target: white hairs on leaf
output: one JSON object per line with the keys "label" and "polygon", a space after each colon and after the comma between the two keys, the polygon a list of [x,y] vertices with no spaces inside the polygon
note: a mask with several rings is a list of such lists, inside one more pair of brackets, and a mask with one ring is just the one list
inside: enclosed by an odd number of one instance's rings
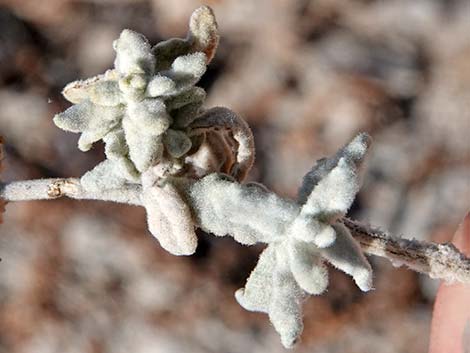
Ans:
{"label": "white hairs on leaf", "polygon": [[115,67],[122,75],[141,74],[153,74],[155,65],[155,58],[151,51],[151,47],[147,39],[143,35],[127,29],[122,31],[120,37],[114,41],[113,46],[116,52]]}
{"label": "white hairs on leaf", "polygon": [[154,185],[144,188],[142,195],[142,201],[147,213],[148,224],[150,232],[158,239],[162,247],[174,255],[190,255],[195,252],[197,245],[197,238],[195,232],[190,209],[177,190],[170,182],[163,185]]}

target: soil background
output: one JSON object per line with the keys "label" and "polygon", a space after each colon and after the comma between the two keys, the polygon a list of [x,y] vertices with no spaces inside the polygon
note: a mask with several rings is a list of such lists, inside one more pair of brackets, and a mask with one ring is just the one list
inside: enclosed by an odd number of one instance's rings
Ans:
{"label": "soil background", "polygon": [[[374,140],[362,189],[349,215],[401,236],[442,242],[449,241],[470,205],[470,8],[469,0],[359,1],[333,0],[207,0],[217,15],[221,37],[220,47],[200,85],[208,91],[206,106],[226,105],[243,116],[254,130],[258,157],[250,177],[286,197],[294,197],[303,176],[317,159],[333,153],[361,130],[369,132]],[[232,293],[245,283],[263,246],[243,247],[229,238],[217,238],[202,233],[196,255],[178,258],[163,251],[147,230],[144,209],[98,202],[58,201],[9,204],[0,231],[0,343],[1,353],[122,353],[203,353],[276,353],[284,350],[266,315],[248,312],[237,304]],[[75,0],[0,0],[0,132],[5,138],[6,166],[2,178],[7,181],[32,178],[80,176],[104,158],[102,144],[85,154],[76,149],[78,135],[62,132],[53,125],[52,116],[70,106],[60,94],[66,83],[97,74],[113,66],[112,42],[124,27],[144,33],[152,43],[186,33],[189,14],[201,3],[193,0]],[[370,258],[375,270],[375,290],[363,295],[347,276],[332,269],[330,287],[324,295],[310,298],[305,305],[305,328],[301,342],[292,352],[331,353],[423,353],[427,351],[431,310],[438,283],[378,258]]]}

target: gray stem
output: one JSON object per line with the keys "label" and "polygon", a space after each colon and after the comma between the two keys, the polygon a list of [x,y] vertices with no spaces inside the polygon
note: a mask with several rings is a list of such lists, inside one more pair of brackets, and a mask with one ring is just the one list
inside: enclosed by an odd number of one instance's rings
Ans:
{"label": "gray stem", "polygon": [[21,181],[17,181],[3,184],[0,189],[0,197],[8,202],[15,201],[48,200],[63,197],[68,197],[73,199],[106,201],[136,205],[142,205],[140,198],[141,190],[140,185],[134,184],[130,184],[118,189],[91,191],[86,190],[81,186],[80,179],[74,178],[57,178],[55,179],[42,179]]}
{"label": "gray stem", "polygon": [[[393,237],[356,221],[343,217],[340,221],[350,230],[353,236],[359,243],[363,251],[367,254],[386,258],[395,265],[404,265],[415,271],[426,274],[433,278],[440,279],[450,282],[470,283],[470,259],[465,256],[450,243],[438,244]],[[17,201],[46,200],[67,197],[75,199],[107,201],[142,206],[141,195],[142,189],[140,185],[130,184],[119,189],[91,192],[84,189],[77,178],[69,178],[65,179],[45,179],[22,181],[0,184],[0,197],[6,201]]]}
{"label": "gray stem", "polygon": [[395,237],[388,235],[381,231],[345,217],[340,220],[351,232],[353,236],[360,244],[364,252],[368,254],[387,258],[396,266],[404,265],[417,272],[423,273],[428,275],[432,278],[441,279],[447,282],[455,282],[470,283],[470,259],[463,254],[451,243],[438,244],[434,243]]}

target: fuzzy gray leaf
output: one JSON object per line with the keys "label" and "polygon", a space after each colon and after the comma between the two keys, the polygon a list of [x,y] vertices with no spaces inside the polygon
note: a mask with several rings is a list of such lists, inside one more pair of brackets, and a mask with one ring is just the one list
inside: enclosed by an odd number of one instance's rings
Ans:
{"label": "fuzzy gray leaf", "polygon": [[173,95],[177,92],[176,83],[169,77],[158,74],[152,78],[149,82],[147,86],[147,95],[151,97],[157,97]]}
{"label": "fuzzy gray leaf", "polygon": [[155,185],[144,189],[142,196],[142,200],[147,212],[148,223],[150,232],[158,239],[162,247],[174,255],[190,255],[195,252],[197,245],[197,240],[190,210],[185,201],[184,201],[175,187],[169,183],[162,186]]}
{"label": "fuzzy gray leaf", "polygon": [[[206,97],[206,92],[202,88],[198,87],[192,87],[189,89],[181,92],[177,95],[165,99],[165,103],[167,107],[168,111],[172,112],[178,109],[181,109],[189,104],[198,103],[202,104]],[[192,119],[196,119],[195,115]]]}
{"label": "fuzzy gray leaf", "polygon": [[197,211],[195,215],[198,224],[202,229],[219,236],[231,235],[239,242],[243,244],[253,244],[257,242],[269,243],[281,239],[285,233],[290,223],[296,216],[299,211],[299,206],[294,202],[283,199],[271,192],[267,193],[259,188],[246,186],[227,180],[215,173],[205,177],[194,184],[189,192],[193,209]]}
{"label": "fuzzy gray leaf", "polygon": [[157,99],[146,99],[139,102],[129,102],[126,120],[133,123],[132,124],[137,128],[141,130],[141,134],[145,134],[162,135],[169,127],[171,123],[171,116],[168,114],[165,103],[161,100]]}
{"label": "fuzzy gray leaf", "polygon": [[192,46],[190,42],[185,39],[175,38],[171,38],[171,39],[158,43],[151,49],[156,59],[156,71],[161,71],[168,70],[173,62],[177,57],[189,54],[192,50]]}
{"label": "fuzzy gray leaf", "polygon": [[191,102],[177,109],[170,111],[171,116],[173,120],[173,127],[181,129],[186,128],[197,118],[201,111],[201,109],[204,99],[199,100],[201,101]]}
{"label": "fuzzy gray leaf", "polygon": [[336,239],[333,245],[326,248],[320,249],[320,253],[327,261],[340,270],[352,276],[359,288],[363,291],[369,291],[372,287],[372,281],[373,275],[371,266],[365,257],[358,243],[354,239],[347,228],[341,224],[335,224],[333,226],[336,232]]}
{"label": "fuzzy gray leaf", "polygon": [[310,294],[317,295],[322,293],[326,290],[328,283],[328,273],[317,247],[312,244],[291,240],[288,245],[290,267],[293,275],[296,281],[303,290]]}
{"label": "fuzzy gray leaf", "polygon": [[189,137],[184,132],[172,129],[168,129],[163,137],[163,142],[165,146],[166,150],[171,156],[175,158],[179,158],[186,154],[191,148],[191,141]]}
{"label": "fuzzy gray leaf", "polygon": [[217,23],[213,12],[211,8],[207,6],[201,6],[193,12],[190,19],[188,39],[192,44],[193,50],[204,52],[207,58],[207,62],[210,62],[215,54],[218,44],[219,39]]}
{"label": "fuzzy gray leaf", "polygon": [[113,80],[105,80],[96,83],[90,86],[88,90],[89,98],[92,102],[98,105],[109,106],[111,107],[116,106],[122,102],[122,97],[121,92],[119,88],[118,82]]}
{"label": "fuzzy gray leaf", "polygon": [[250,275],[244,288],[238,290],[235,294],[237,300],[246,310],[263,312],[267,313],[276,330],[281,336],[282,343],[287,348],[292,347],[298,339],[303,329],[301,307],[301,303],[306,293],[300,288],[289,267],[289,256],[288,251],[283,244],[270,244],[261,254],[257,265]]}
{"label": "fuzzy gray leaf", "polygon": [[172,64],[171,69],[164,73],[173,80],[176,84],[179,90],[181,91],[191,87],[192,86],[197,83],[206,70],[206,54],[199,52],[195,53],[177,57]]}
{"label": "fuzzy gray leaf", "polygon": [[289,235],[294,238],[301,241],[312,243],[317,246],[323,248],[331,245],[335,241],[336,237],[334,229],[327,223],[318,220],[305,214],[301,213],[294,221],[289,231]]}
{"label": "fuzzy gray leaf", "polygon": [[103,139],[103,141],[105,144],[105,153],[108,160],[115,162],[116,168],[120,175],[129,181],[136,183],[139,181],[140,174],[135,167],[133,163],[129,158],[129,150],[125,138],[125,134],[123,129],[114,129],[107,134]]}
{"label": "fuzzy gray leaf", "polygon": [[125,75],[138,74],[153,74],[155,65],[155,58],[152,53],[150,44],[144,36],[131,30],[126,29],[122,31],[119,38],[113,42],[113,46],[116,52],[115,67],[120,73]]}
{"label": "fuzzy gray leaf", "polygon": [[162,157],[164,149],[161,135],[148,134],[143,131],[143,127],[136,124],[127,116],[123,120],[123,126],[125,133],[126,142],[129,149],[129,156],[138,171],[143,172],[160,161]]}
{"label": "fuzzy gray leaf", "polygon": [[86,151],[90,149],[93,143],[101,139],[113,128],[120,122],[124,111],[119,107],[107,107],[95,105],[90,100],[85,100],[78,104],[74,105],[63,112],[56,115],[53,120],[58,127],[66,131],[77,132],[83,132],[79,142],[79,147],[82,151]]}
{"label": "fuzzy gray leaf", "polygon": [[273,269],[276,263],[274,246],[268,245],[268,247],[261,253],[257,265],[251,273],[246,283],[245,287],[236,291],[235,296],[240,305],[246,309],[252,311],[256,311],[268,313],[272,295],[273,277]]}
{"label": "fuzzy gray leaf", "polygon": [[272,297],[269,309],[269,317],[274,327],[281,337],[281,341],[285,348],[292,348],[298,340],[303,330],[302,313],[301,304],[305,296],[305,294],[298,284],[289,268],[287,250],[283,247],[278,245],[276,253],[277,260],[273,275],[273,286]]}
{"label": "fuzzy gray leaf", "polygon": [[66,85],[63,90],[62,93],[65,98],[72,103],[76,104],[81,102],[84,100],[90,99],[90,89],[94,86],[103,82],[110,81],[116,81],[118,77],[117,71],[113,70],[109,70],[104,73],[85,80],[80,80],[72,82]]}
{"label": "fuzzy gray leaf", "polygon": [[122,177],[118,165],[113,161],[109,160],[105,160],[99,164],[89,171],[82,176],[80,181],[83,188],[89,191],[99,191],[109,189],[118,189],[126,183],[126,179]]}
{"label": "fuzzy gray leaf", "polygon": [[330,160],[323,160],[318,163],[308,177],[304,179],[304,184],[300,193],[300,199],[304,199],[305,191],[312,187],[312,191],[308,197],[302,209],[302,213],[323,219],[334,219],[345,214],[351,205],[360,187],[360,168],[370,143],[370,137],[365,133],[359,135],[343,148]]}

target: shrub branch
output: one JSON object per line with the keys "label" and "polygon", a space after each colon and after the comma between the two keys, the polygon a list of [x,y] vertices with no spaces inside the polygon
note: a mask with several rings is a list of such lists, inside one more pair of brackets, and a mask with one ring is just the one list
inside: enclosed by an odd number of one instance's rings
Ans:
{"label": "shrub branch", "polygon": [[[366,254],[386,258],[395,266],[405,266],[417,272],[428,275],[432,278],[439,279],[450,282],[470,283],[470,259],[465,256],[451,243],[438,244],[431,242],[413,240],[395,237],[386,233],[381,230],[343,216],[339,221],[346,226]],[[2,185],[0,191],[0,197],[8,202],[40,200],[50,200],[65,197],[80,200],[96,200],[142,206],[141,196],[142,190],[140,185],[127,185],[118,189],[112,189],[89,192],[82,187],[78,178],[56,178],[54,179],[42,179],[10,182]]]}

